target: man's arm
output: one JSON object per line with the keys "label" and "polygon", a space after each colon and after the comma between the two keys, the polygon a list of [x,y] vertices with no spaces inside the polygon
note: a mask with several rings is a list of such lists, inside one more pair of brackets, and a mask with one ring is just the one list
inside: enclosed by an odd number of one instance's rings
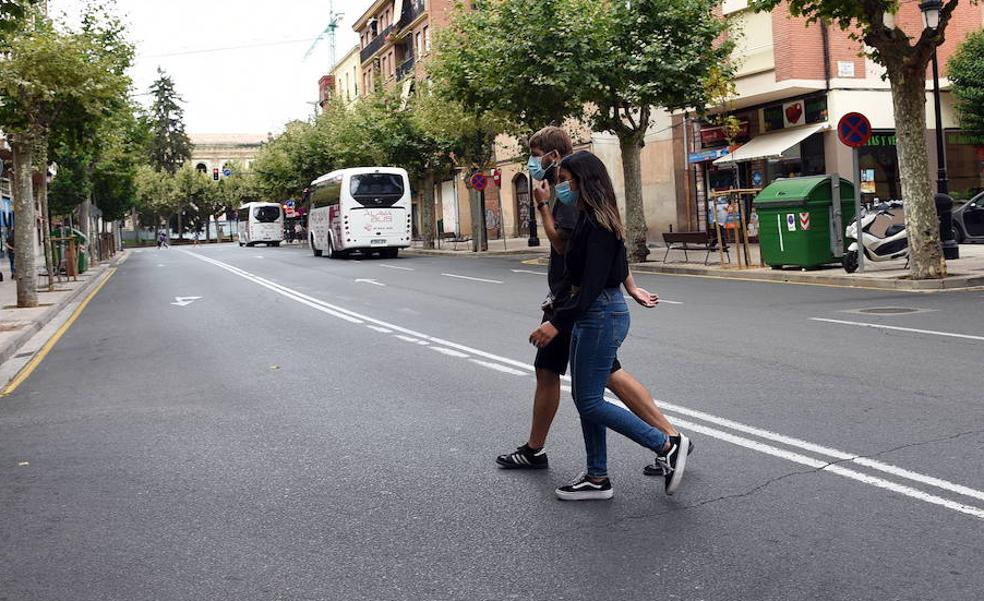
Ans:
{"label": "man's arm", "polygon": [[533,192],[536,205],[545,232],[551,244],[557,253],[561,255],[565,253],[567,240],[568,236],[563,235],[557,227],[548,203],[550,196],[550,192],[549,185],[544,181],[538,181],[535,185]]}

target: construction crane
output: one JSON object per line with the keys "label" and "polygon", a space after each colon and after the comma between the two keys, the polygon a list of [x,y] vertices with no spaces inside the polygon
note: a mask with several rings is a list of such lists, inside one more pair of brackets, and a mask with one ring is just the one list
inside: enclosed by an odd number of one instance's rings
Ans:
{"label": "construction crane", "polygon": [[329,2],[329,23],[322,33],[316,37],[304,57],[305,60],[310,57],[321,40],[327,40],[330,52],[330,63],[331,67],[335,67],[336,57],[336,36],[338,28],[344,13],[335,13],[333,6],[333,2]]}

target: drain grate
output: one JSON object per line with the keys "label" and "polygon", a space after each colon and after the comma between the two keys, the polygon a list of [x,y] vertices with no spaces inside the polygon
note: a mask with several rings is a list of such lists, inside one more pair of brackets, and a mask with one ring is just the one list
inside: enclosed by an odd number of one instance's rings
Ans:
{"label": "drain grate", "polygon": [[924,310],[912,308],[896,307],[876,307],[872,308],[858,309],[856,313],[882,315],[895,315],[916,313],[923,312]]}

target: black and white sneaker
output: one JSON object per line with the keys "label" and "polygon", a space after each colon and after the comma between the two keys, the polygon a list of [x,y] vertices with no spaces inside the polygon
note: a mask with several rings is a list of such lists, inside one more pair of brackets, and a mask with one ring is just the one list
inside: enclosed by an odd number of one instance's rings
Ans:
{"label": "black and white sneaker", "polygon": [[588,478],[587,474],[582,474],[571,484],[560,487],[555,490],[555,494],[560,500],[569,501],[596,500],[606,500],[613,498],[613,489],[609,478],[604,478],[603,482],[597,483]]}
{"label": "black and white sneaker", "polygon": [[[665,456],[656,455],[653,462],[645,466],[643,471],[644,475],[654,477],[665,477],[671,470]],[[693,454],[696,444],[690,439],[690,445],[688,449],[688,456]]]}
{"label": "black and white sneaker", "polygon": [[671,437],[670,440],[671,447],[666,455],[666,462],[671,471],[665,477],[666,495],[672,495],[675,493],[679,486],[686,468],[686,464],[690,445],[690,440],[685,435],[681,434],[677,437]]}
{"label": "black and white sneaker", "polygon": [[542,448],[538,450],[531,449],[527,443],[517,448],[515,452],[498,456],[495,461],[501,469],[544,469],[548,467],[548,459],[545,450]]}

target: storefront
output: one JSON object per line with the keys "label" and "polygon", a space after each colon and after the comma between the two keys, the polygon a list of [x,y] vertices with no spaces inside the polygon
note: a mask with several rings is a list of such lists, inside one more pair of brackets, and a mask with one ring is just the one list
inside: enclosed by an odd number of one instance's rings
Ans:
{"label": "storefront", "polygon": [[[864,201],[878,200],[883,201],[900,200],[902,196],[898,163],[895,132],[890,130],[877,130],[866,146],[860,149],[861,190]],[[946,155],[950,194],[956,201],[965,201],[984,190],[984,133],[949,130],[946,134]],[[930,161],[935,161],[934,150],[930,147]],[[935,181],[935,171],[931,175]]]}
{"label": "storefront", "polygon": [[705,229],[709,201],[735,190],[742,190],[747,198],[779,178],[824,174],[827,166],[824,138],[829,127],[826,94],[790,99],[747,109],[734,114],[741,126],[733,146],[729,149],[723,129],[719,127],[702,127],[695,139],[701,146],[689,154],[689,162],[693,171],[699,212],[703,217],[698,229]]}

